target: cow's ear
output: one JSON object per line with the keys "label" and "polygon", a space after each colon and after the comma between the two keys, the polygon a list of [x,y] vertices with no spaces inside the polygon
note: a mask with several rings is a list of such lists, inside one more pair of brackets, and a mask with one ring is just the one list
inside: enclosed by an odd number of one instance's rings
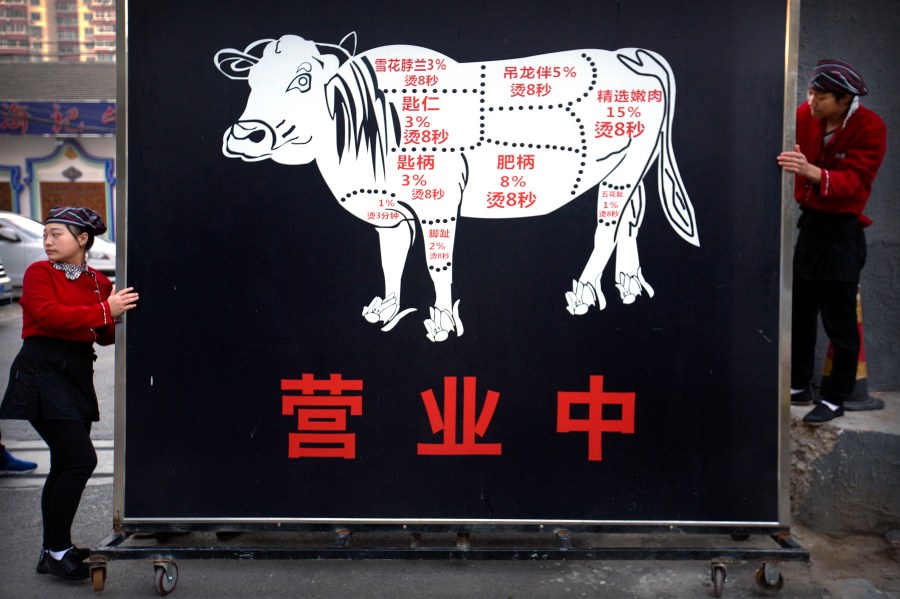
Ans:
{"label": "cow's ear", "polygon": [[351,32],[344,37],[338,45],[345,50],[350,57],[355,56],[357,45],[357,37],[356,32]]}
{"label": "cow's ear", "polygon": [[332,54],[321,54],[317,57],[323,67],[324,71],[332,74],[336,72],[340,66],[340,59],[336,56]]}
{"label": "cow's ear", "polygon": [[260,59],[243,52],[233,49],[223,49],[216,54],[214,60],[217,67],[222,73],[231,79],[236,80],[247,80],[250,70]]}

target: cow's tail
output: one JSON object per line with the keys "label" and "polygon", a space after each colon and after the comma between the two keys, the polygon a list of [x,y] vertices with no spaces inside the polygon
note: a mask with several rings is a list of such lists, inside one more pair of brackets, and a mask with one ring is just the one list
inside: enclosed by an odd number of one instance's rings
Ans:
{"label": "cow's tail", "polygon": [[671,138],[675,99],[675,83],[671,69],[665,60],[656,53],[641,49],[636,49],[633,58],[622,53],[618,55],[619,60],[627,67],[638,74],[657,78],[662,86],[665,105],[662,125],[660,129],[657,145],[658,185],[660,199],[666,216],[673,229],[684,239],[695,246],[699,246],[699,239],[693,206],[684,186],[675,157]]}

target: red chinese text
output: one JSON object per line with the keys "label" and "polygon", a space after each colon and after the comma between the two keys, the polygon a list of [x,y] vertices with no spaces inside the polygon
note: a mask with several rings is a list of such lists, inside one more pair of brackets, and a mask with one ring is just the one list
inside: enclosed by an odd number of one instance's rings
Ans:
{"label": "red chinese text", "polygon": [[84,122],[76,123],[74,121],[78,118],[79,112],[77,107],[72,107],[65,111],[65,117],[60,111],[60,104],[53,104],[54,111],[50,115],[53,123],[52,130],[56,133],[81,133],[84,129]]}
{"label": "red chinese text", "polygon": [[604,121],[597,121],[595,124],[595,138],[606,138],[623,137],[634,138],[639,136],[644,132],[645,128],[642,122],[638,121],[620,121],[616,122]]}
{"label": "red chinese text", "polygon": [[548,79],[564,77],[576,77],[576,72],[573,66],[554,66],[544,65],[535,67],[531,66],[520,66],[522,67],[510,66],[504,68],[503,79]]}
{"label": "red chinese text", "polygon": [[635,102],[639,103],[648,102],[662,102],[663,98],[663,94],[662,90],[650,90],[634,89],[628,90],[624,89],[620,90],[614,90],[600,89],[597,94],[597,101],[603,103],[630,103]]}
{"label": "red chinese text", "polygon": [[446,66],[445,59],[437,58],[380,58],[375,60],[375,72],[382,72],[403,73],[412,72],[429,72],[437,70],[445,70]]}
{"label": "red chinese text", "polygon": [[548,95],[552,92],[552,85],[542,83],[532,84],[512,83],[510,87],[510,97],[526,97],[531,96],[544,97]]}
{"label": "red chinese text", "polygon": [[435,156],[432,154],[421,154],[413,156],[413,155],[402,154],[398,156],[397,167],[398,165],[398,170],[434,170]]}
{"label": "red chinese text", "polygon": [[300,379],[281,379],[281,391],[300,394],[282,394],[282,415],[287,416],[298,415],[298,432],[289,434],[288,458],[333,458],[356,459],[356,434],[347,432],[347,415],[358,416],[362,414],[362,397],[359,393],[363,388],[363,380],[344,380],[341,374],[331,374],[328,379],[316,379],[312,374],[304,373]]}
{"label": "red chinese text", "polygon": [[449,136],[448,132],[443,129],[406,129],[403,134],[403,145],[431,144],[438,145],[444,143],[448,140]]}
{"label": "red chinese text", "polygon": [[463,377],[462,428],[460,436],[462,440],[457,440],[457,415],[458,411],[457,390],[457,377],[448,376],[444,378],[443,414],[433,391],[430,389],[421,393],[432,431],[435,435],[443,430],[443,443],[418,443],[418,455],[502,455],[502,443],[476,443],[476,437],[484,437],[498,403],[500,393],[493,391],[487,391],[480,415],[476,415],[476,377]]}
{"label": "red chinese text", "polygon": [[[602,433],[634,434],[635,393],[612,393],[603,391],[603,376],[593,375],[590,378],[590,389],[586,392],[558,392],[557,421],[557,433],[588,432],[588,461],[602,461]],[[587,417],[582,419],[572,418],[572,405],[588,405]],[[619,406],[621,410],[620,418],[606,418],[603,412],[605,406]]]}
{"label": "red chinese text", "polygon": [[394,210],[384,210],[380,211],[371,211],[366,213],[366,219],[370,221],[388,221],[397,220],[400,218],[400,214]]}
{"label": "red chinese text", "polygon": [[535,158],[533,154],[520,155],[512,154],[500,154],[497,159],[497,170],[533,170],[535,167]]}
{"label": "red chinese text", "polygon": [[535,204],[537,197],[534,193],[529,191],[513,192],[487,192],[487,208],[527,208]]}
{"label": "red chinese text", "polygon": [[445,195],[444,189],[423,189],[415,188],[411,190],[411,200],[441,200]]}
{"label": "red chinese text", "polygon": [[105,110],[101,117],[101,122],[104,124],[110,124],[116,122],[116,108],[112,106],[108,106]]}
{"label": "red chinese text", "polygon": [[0,129],[13,130],[20,130],[23,134],[27,133],[29,117],[27,106],[14,103],[4,103],[0,104],[5,114],[0,125]]}
{"label": "red chinese text", "polygon": [[[401,110],[405,112],[426,111],[437,111],[441,109],[438,105],[440,97],[418,96],[403,96],[401,106]],[[412,117],[407,117],[407,126],[410,126],[410,121]]]}

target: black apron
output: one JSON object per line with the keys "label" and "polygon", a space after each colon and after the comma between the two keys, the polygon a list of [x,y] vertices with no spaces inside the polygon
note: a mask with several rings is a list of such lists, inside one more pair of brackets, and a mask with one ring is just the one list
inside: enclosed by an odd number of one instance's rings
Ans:
{"label": "black apron", "polygon": [[0,418],[7,419],[40,420],[76,420],[84,422],[99,421],[98,401],[93,383],[93,363],[96,358],[92,342],[77,342],[45,337],[29,337],[24,340],[23,346],[11,365],[8,385],[0,409]]}

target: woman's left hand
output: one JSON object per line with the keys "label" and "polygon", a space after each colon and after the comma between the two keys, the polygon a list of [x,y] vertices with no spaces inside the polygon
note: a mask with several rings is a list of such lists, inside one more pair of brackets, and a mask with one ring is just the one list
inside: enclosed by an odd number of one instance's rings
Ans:
{"label": "woman's left hand", "polygon": [[113,287],[113,292],[107,300],[109,305],[110,312],[113,318],[116,318],[135,307],[139,297],[138,293],[134,292],[133,287],[128,287],[117,292]]}

